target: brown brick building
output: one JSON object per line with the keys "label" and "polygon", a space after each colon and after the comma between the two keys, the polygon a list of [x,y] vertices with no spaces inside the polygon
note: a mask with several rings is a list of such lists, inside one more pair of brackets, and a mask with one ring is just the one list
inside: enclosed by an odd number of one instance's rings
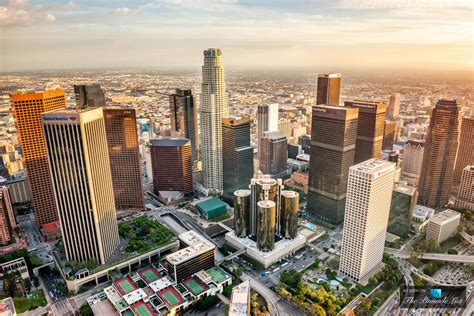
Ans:
{"label": "brown brick building", "polygon": [[140,160],[136,123],[136,114],[134,109],[114,107],[104,107],[103,109],[108,147],[111,170],[115,201],[117,209],[132,208],[144,208],[143,188],[141,179]]}
{"label": "brown brick building", "polygon": [[38,226],[58,220],[58,212],[56,206],[48,161],[43,130],[40,117],[41,113],[64,108],[66,106],[66,102],[63,90],[51,90],[37,93],[19,94],[11,95],[11,102],[16,123],[19,141],[21,145],[23,158],[31,188],[33,204],[34,209]]}
{"label": "brown brick building", "polygon": [[13,237],[13,231],[16,226],[16,221],[14,215],[12,204],[9,195],[8,188],[5,186],[0,187],[0,244],[4,245],[9,243]]}
{"label": "brown brick building", "polygon": [[175,138],[167,137],[167,138],[152,140],[150,142],[150,149],[152,165],[154,192],[156,195],[161,191],[178,191],[187,194],[193,193],[192,162],[192,155],[191,142],[185,138]]}

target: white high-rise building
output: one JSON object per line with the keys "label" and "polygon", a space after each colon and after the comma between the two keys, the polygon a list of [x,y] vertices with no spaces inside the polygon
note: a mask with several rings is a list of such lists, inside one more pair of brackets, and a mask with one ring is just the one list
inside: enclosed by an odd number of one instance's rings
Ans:
{"label": "white high-rise building", "polygon": [[341,274],[359,282],[366,279],[382,262],[385,239],[391,203],[391,199],[396,170],[396,163],[375,159],[370,159],[366,161],[350,167],[347,191],[342,243],[339,269]]}
{"label": "white high-rise building", "polygon": [[[264,135],[264,133],[268,131],[270,132],[279,130],[279,124],[278,120],[279,116],[279,105],[276,103],[272,104],[263,104],[258,106],[257,113],[257,143],[260,144],[260,140]],[[258,157],[260,157],[260,151],[258,151]]]}
{"label": "white high-rise building", "polygon": [[200,111],[201,144],[201,148],[203,175],[203,186],[211,192],[221,192],[223,189],[223,174],[222,151],[222,118],[229,115],[228,102],[224,77],[224,68],[221,61],[222,51],[217,48],[210,48],[204,51],[204,64],[202,67],[202,85]]}

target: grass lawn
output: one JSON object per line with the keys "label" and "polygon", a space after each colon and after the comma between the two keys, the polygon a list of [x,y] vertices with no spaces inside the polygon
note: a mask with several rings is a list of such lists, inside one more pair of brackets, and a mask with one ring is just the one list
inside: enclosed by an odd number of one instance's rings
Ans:
{"label": "grass lawn", "polygon": [[462,240],[462,237],[458,234],[448,239],[441,243],[438,251],[435,251],[441,253],[446,253],[449,249],[453,248],[459,244]]}
{"label": "grass lawn", "polygon": [[29,298],[23,296],[19,297],[14,297],[13,299],[16,311],[19,314],[23,313],[27,311],[36,309],[38,307],[47,305],[47,302],[42,289],[32,292],[31,297]]}

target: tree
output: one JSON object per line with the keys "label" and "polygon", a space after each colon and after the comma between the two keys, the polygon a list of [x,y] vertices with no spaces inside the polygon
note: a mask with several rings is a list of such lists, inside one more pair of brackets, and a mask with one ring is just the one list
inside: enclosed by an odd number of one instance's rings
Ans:
{"label": "tree", "polygon": [[370,298],[368,297],[362,297],[360,303],[357,307],[357,315],[367,315],[372,306],[372,302]]}
{"label": "tree", "polygon": [[326,316],[326,313],[323,307],[316,303],[315,303],[311,305],[311,309],[314,314],[320,316]]}
{"label": "tree", "polygon": [[81,316],[94,316],[94,314],[91,308],[88,303],[84,303],[80,308],[79,312]]}
{"label": "tree", "polygon": [[15,292],[17,283],[21,280],[21,277],[17,271],[11,273],[7,271],[4,271],[3,278],[3,283],[2,283],[4,290],[6,290],[9,294],[9,296],[13,296]]}

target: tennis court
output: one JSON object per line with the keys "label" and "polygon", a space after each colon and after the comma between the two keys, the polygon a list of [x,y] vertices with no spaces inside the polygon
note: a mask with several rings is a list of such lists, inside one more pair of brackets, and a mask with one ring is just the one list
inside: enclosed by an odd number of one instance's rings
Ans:
{"label": "tennis court", "polygon": [[196,296],[207,290],[207,287],[197,280],[193,278],[189,278],[182,281],[182,283]]}
{"label": "tennis court", "polygon": [[127,294],[137,289],[138,289],[137,285],[132,281],[130,277],[127,276],[119,280],[114,283],[116,287],[120,292],[122,295],[122,296]]}
{"label": "tennis court", "polygon": [[220,269],[216,268],[217,267],[213,267],[205,271],[211,276],[211,277],[213,281],[217,284],[219,284],[230,278],[230,276]]}
{"label": "tennis court", "polygon": [[140,276],[149,284],[154,282],[158,280],[160,277],[157,271],[153,268],[149,267],[142,271],[140,271]]}
{"label": "tennis court", "polygon": [[181,303],[184,301],[180,294],[172,287],[169,287],[159,292],[158,294],[163,301],[169,306],[171,307]]}
{"label": "tennis court", "polygon": [[143,302],[139,302],[132,306],[132,310],[134,311],[136,315],[141,316],[151,316],[155,315],[149,307]]}

